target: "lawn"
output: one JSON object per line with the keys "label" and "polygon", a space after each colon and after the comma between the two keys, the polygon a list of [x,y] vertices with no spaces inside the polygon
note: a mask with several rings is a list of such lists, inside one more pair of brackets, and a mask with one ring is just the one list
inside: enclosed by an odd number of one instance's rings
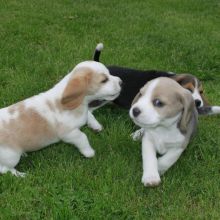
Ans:
{"label": "lawn", "polygon": [[[191,72],[203,81],[206,93],[211,103],[220,104],[220,79],[218,75],[220,71],[220,12],[220,4],[218,0],[189,0],[185,1],[179,0],[141,0],[137,1],[131,0],[98,0],[94,1],[78,0],[9,0],[0,0],[0,106],[3,107],[48,89],[57,82],[80,61],[91,59],[95,47],[98,42],[103,42],[105,47],[100,59],[105,65],[112,64],[143,69],[157,69],[178,72]],[[96,156],[91,159],[84,159],[76,148],[68,144],[60,143],[51,146],[41,151],[28,154],[28,157],[23,157],[17,168],[23,172],[27,172],[27,178],[16,178],[9,174],[0,176],[0,219],[6,220],[11,219],[154,219],[220,219],[220,116],[200,117],[198,133],[178,162],[162,178],[162,183],[159,187],[150,189],[143,186],[141,182],[142,170],[141,151],[140,142],[131,141],[130,134],[135,128],[128,116],[128,112],[114,106],[107,106],[95,112],[96,117],[104,125],[104,130],[98,134],[85,127],[83,128],[96,152]]]}

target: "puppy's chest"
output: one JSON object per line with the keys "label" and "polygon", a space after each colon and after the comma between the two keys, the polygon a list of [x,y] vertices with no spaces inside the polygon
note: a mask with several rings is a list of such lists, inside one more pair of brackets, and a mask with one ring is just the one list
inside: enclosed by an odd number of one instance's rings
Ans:
{"label": "puppy's chest", "polygon": [[181,148],[184,142],[185,138],[180,132],[178,129],[174,129],[168,130],[170,129],[161,128],[163,129],[156,129],[152,131],[149,132],[149,133],[153,139],[154,143],[156,149],[159,154],[163,154],[167,152],[170,148]]}
{"label": "puppy's chest", "polygon": [[58,127],[61,133],[65,133],[70,131],[76,128],[79,128],[85,124],[87,120],[87,111],[88,110],[84,109],[80,111],[76,111],[70,112],[72,111],[65,112],[60,115],[59,116],[57,120],[58,124]]}

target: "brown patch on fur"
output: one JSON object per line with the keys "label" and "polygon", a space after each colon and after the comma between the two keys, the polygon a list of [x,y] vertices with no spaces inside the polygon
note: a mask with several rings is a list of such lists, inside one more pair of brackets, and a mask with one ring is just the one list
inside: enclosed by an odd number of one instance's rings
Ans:
{"label": "brown patch on fur", "polygon": [[171,80],[167,78],[162,78],[159,83],[155,88],[151,98],[153,102],[154,99],[158,99],[164,103],[164,106],[161,108],[154,107],[158,114],[162,116],[162,118],[169,118],[173,117],[182,111],[182,115],[179,124],[180,131],[183,133],[186,133],[188,125],[192,116],[195,105],[194,101],[191,94],[178,84]]}
{"label": "brown patch on fur", "polygon": [[193,92],[195,88],[193,84],[190,82],[188,83],[183,85],[184,88],[189,90],[189,91]]}
{"label": "brown patch on fur", "polygon": [[0,143],[3,145],[8,146],[19,149],[25,151],[32,151],[37,150],[43,147],[56,137],[56,133],[49,124],[48,121],[37,112],[33,109],[30,108],[25,110],[24,105],[19,105],[17,109],[16,109],[19,113],[18,117],[9,121],[4,123],[0,128]]}
{"label": "brown patch on fur", "polygon": [[94,94],[101,86],[101,81],[105,79],[105,75],[100,74],[96,74],[92,69],[88,68],[80,68],[76,70],[73,76],[69,81],[63,93],[61,100],[62,108],[65,109],[71,110],[77,108],[82,103],[85,96]]}
{"label": "brown patch on fur", "polygon": [[24,108],[24,104],[23,106],[22,102],[18,102],[18,103],[12,105],[8,107],[8,110],[9,114],[13,115],[16,111],[22,110]]}

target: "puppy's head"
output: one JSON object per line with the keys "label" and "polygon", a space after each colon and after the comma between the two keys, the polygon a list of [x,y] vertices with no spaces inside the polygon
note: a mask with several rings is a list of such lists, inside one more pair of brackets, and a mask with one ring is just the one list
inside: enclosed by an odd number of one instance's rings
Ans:
{"label": "puppy's head", "polygon": [[121,82],[120,78],[110,75],[108,70],[103,64],[93,61],[86,61],[79,64],[74,68],[69,77],[68,81],[61,98],[61,104],[67,109],[73,109],[78,107],[85,100],[88,102],[94,100],[112,100],[116,98],[120,94],[121,88]]}
{"label": "puppy's head", "polygon": [[167,126],[167,127],[176,122],[179,122],[179,127],[182,133],[186,132],[188,124],[191,118],[194,106],[194,102],[192,96],[190,92],[183,88],[177,83],[171,79],[167,78],[160,77],[147,83],[140,91],[137,95],[133,101],[132,106],[129,113],[134,122],[138,125],[145,128],[152,127],[163,126]]}
{"label": "puppy's head", "polygon": [[178,75],[174,75],[172,78],[177,82],[183,87],[191,92],[197,108],[203,107],[204,105],[208,105],[208,103],[204,97],[203,94],[203,88],[201,83],[194,75],[188,74],[176,74]]}

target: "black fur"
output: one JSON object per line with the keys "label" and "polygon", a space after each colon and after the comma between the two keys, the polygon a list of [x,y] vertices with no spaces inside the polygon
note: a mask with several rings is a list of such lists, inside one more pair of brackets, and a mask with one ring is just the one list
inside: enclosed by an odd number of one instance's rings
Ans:
{"label": "black fur", "polygon": [[111,75],[115,76],[120,77],[123,82],[122,89],[122,90],[118,98],[113,101],[113,102],[122,107],[129,109],[131,106],[133,100],[136,95],[143,86],[149,81],[156,78],[161,77],[170,77],[174,75],[167,72],[152,70],[143,71],[141,70],[135,70],[133,69],[116,66],[107,66]]}
{"label": "black fur", "polygon": [[[129,109],[131,106],[133,100],[136,95],[143,86],[149,81],[156,78],[161,77],[166,77],[175,78],[176,74],[163,71],[151,70],[139,70],[122,67],[116,66],[107,66],[111,75],[120,77],[123,81],[123,85],[121,93],[119,97],[113,101],[113,102],[121,107]],[[197,108],[200,115],[210,115],[215,114],[212,110],[212,106],[205,106]],[[95,62],[96,61],[99,62],[100,55],[102,51],[96,48],[93,58]],[[190,75],[187,75],[189,76],[185,78],[181,81],[177,81],[180,85],[184,85],[185,84],[189,81],[191,82]]]}
{"label": "black fur", "polygon": [[[127,68],[123,67],[115,66],[107,66],[111,75],[115,76],[120,77],[123,82],[122,89],[122,90],[119,97],[113,101],[113,102],[121,107],[129,109],[131,106],[133,100],[136,95],[143,86],[149,81],[156,78],[161,77],[171,77],[175,75],[164,71],[148,70],[145,71]],[[101,51],[96,48],[95,52],[93,57],[94,61],[99,62]]]}

